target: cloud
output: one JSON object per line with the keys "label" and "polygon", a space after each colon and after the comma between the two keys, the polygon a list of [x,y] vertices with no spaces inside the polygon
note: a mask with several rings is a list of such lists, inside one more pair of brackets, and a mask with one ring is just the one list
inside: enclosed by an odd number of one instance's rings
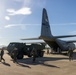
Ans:
{"label": "cloud", "polygon": [[19,27],[23,30],[27,29],[26,28],[26,25],[24,24],[11,24],[4,26],[4,28],[8,28],[17,27],[15,28]]}
{"label": "cloud", "polygon": [[[25,29],[26,26],[41,26],[41,24],[10,24],[3,27],[8,28],[10,28],[16,26],[18,26],[22,28],[23,29]],[[49,24],[51,25],[55,26],[53,25],[58,26],[59,26],[62,25],[60,26],[64,25],[62,26],[67,25],[76,25],[76,23],[64,23],[60,24]],[[72,33],[76,33],[76,31],[72,31],[74,32],[70,32]]]}
{"label": "cloud", "polygon": [[15,9],[7,9],[7,12],[12,13],[16,12],[15,11]]}
{"label": "cloud", "polygon": [[40,26],[40,24],[8,24],[10,25],[6,25],[2,28],[8,29],[6,28],[13,28],[11,27],[19,28],[23,30],[27,29],[27,27],[32,26]]}
{"label": "cloud", "polygon": [[7,20],[10,20],[10,17],[9,16],[5,16],[6,21]]}
{"label": "cloud", "polygon": [[[21,29],[25,29],[26,26],[41,26],[41,24],[10,24],[3,27],[5,28],[9,28],[17,26],[23,28]],[[49,24],[52,25],[56,25],[54,26],[58,25],[56,26],[65,25],[76,25],[76,23],[64,23],[60,24]],[[70,32],[72,33],[76,33],[76,31],[72,31],[74,32]]]}
{"label": "cloud", "polygon": [[19,25],[10,24],[12,25],[7,25],[3,27],[5,28],[9,28],[14,27]]}
{"label": "cloud", "polygon": [[25,7],[22,8],[18,10],[12,9],[7,9],[8,15],[30,15],[32,13],[31,8]]}

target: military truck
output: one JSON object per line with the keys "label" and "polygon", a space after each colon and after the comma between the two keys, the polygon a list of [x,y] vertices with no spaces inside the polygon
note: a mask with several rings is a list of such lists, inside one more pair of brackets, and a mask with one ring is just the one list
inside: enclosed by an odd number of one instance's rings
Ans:
{"label": "military truck", "polygon": [[18,53],[17,58],[19,59],[23,59],[24,55],[27,55],[28,57],[32,57],[31,51],[32,53],[33,47],[35,49],[37,53],[37,57],[43,57],[44,53],[43,49],[45,49],[45,44],[43,43],[38,43],[40,44],[34,43],[30,44],[30,45],[25,43],[13,42],[12,42],[8,45],[7,49],[8,53],[12,58],[12,53],[11,55],[12,52],[15,47],[18,49]]}

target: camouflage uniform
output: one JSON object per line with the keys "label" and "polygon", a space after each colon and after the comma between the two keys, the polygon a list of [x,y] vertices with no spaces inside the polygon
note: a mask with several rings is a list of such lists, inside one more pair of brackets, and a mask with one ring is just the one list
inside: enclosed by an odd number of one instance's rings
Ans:
{"label": "camouflage uniform", "polygon": [[17,60],[18,51],[17,48],[14,48],[13,52],[12,50],[13,60],[14,64],[15,62],[18,63]]}
{"label": "camouflage uniform", "polygon": [[3,57],[4,53],[4,49],[2,47],[1,52],[1,59],[0,62],[2,59],[5,63],[5,59]]}
{"label": "camouflage uniform", "polygon": [[35,62],[36,58],[36,50],[34,48],[32,51],[33,58],[33,62]]}
{"label": "camouflage uniform", "polygon": [[69,61],[73,60],[73,50],[69,50],[68,53],[69,57]]}
{"label": "camouflage uniform", "polygon": [[47,56],[49,53],[49,49],[47,49]]}

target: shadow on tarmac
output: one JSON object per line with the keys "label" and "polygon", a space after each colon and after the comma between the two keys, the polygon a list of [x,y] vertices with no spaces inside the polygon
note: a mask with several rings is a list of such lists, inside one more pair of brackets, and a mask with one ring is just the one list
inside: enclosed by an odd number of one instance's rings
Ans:
{"label": "shadow on tarmac", "polygon": [[[28,68],[32,68],[29,66],[19,62],[21,60],[19,60],[19,61],[18,60],[17,59],[18,62],[15,62],[16,65],[17,63],[17,66],[27,67]],[[11,61],[13,61],[12,58]]]}
{"label": "shadow on tarmac", "polygon": [[56,68],[60,68],[60,67],[53,65],[42,63],[43,66],[53,67]]}
{"label": "shadow on tarmac", "polygon": [[[18,60],[19,63],[27,64],[34,65],[40,65],[38,64],[49,67],[60,68],[60,67],[53,65],[51,65],[45,62],[46,61],[51,61],[64,60],[69,60],[69,59],[68,55],[66,55],[65,53],[60,55],[64,55],[68,57],[64,58],[66,57],[44,57],[36,58],[36,62],[34,63],[32,63],[32,57],[28,58],[25,58],[21,60]],[[73,60],[76,60],[76,52],[74,52],[73,55]],[[56,55],[57,55],[57,54],[56,53]]]}
{"label": "shadow on tarmac", "polygon": [[17,63],[17,67],[18,66],[26,67],[31,69],[31,67],[22,63]]}
{"label": "shadow on tarmac", "polygon": [[11,65],[10,64],[5,62],[1,62],[3,65],[8,66],[10,67]]}
{"label": "shadow on tarmac", "polygon": [[59,60],[66,59],[68,58],[57,58],[45,57],[41,57],[36,59],[36,62],[33,63],[32,61],[32,57],[28,58],[25,58],[21,60],[18,60],[19,63],[27,64],[34,65],[40,65],[38,64],[49,67],[60,68],[60,67],[53,65],[51,65],[47,63],[44,62],[47,61],[54,61]]}

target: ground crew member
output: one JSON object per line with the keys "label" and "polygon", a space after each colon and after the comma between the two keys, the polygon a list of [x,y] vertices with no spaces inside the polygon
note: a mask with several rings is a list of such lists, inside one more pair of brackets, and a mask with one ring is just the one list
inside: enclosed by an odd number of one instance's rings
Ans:
{"label": "ground crew member", "polygon": [[13,61],[14,63],[18,63],[17,58],[18,53],[18,49],[16,48],[14,48],[13,52],[12,50]]}
{"label": "ground crew member", "polygon": [[47,49],[47,56],[49,53],[49,49]]}
{"label": "ground crew member", "polygon": [[1,52],[1,57],[0,62],[3,60],[5,63],[5,59],[3,57],[4,53],[4,49],[2,47]]}
{"label": "ground crew member", "polygon": [[37,54],[35,49],[32,50],[33,60],[33,64],[36,60],[36,56]]}
{"label": "ground crew member", "polygon": [[68,53],[69,57],[69,61],[73,60],[73,50],[69,49]]}

